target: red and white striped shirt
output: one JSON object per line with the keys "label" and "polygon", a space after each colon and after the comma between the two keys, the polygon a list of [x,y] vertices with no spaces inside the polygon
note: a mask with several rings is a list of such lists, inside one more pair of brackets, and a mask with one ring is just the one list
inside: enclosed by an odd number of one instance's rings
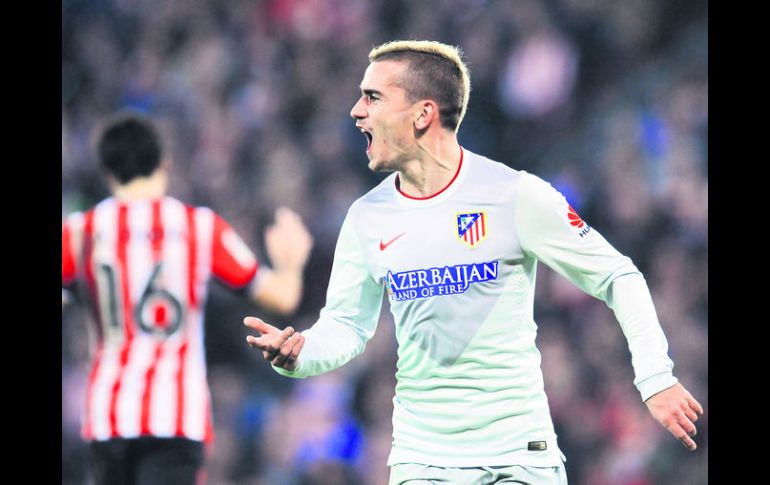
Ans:
{"label": "red and white striped shirt", "polygon": [[206,376],[203,317],[209,279],[212,275],[235,288],[246,287],[256,275],[259,261],[225,220],[208,208],[190,206],[170,197],[126,202],[109,197],[87,212],[74,213],[64,221],[62,233],[62,285],[80,283],[94,317],[96,336],[92,368],[88,380],[86,406],[82,432],[85,439],[98,440],[144,436],[180,437],[209,442],[212,437],[210,397]]}

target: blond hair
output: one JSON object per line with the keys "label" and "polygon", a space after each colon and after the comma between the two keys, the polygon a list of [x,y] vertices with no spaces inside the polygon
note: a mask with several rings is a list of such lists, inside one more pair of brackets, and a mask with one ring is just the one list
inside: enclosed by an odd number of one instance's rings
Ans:
{"label": "blond hair", "polygon": [[438,103],[442,126],[457,132],[467,110],[471,86],[468,68],[462,59],[462,49],[435,41],[419,40],[398,40],[385,43],[372,49],[368,56],[370,63],[384,60],[404,61],[409,64],[409,72],[401,84],[412,102],[422,99],[432,99]]}

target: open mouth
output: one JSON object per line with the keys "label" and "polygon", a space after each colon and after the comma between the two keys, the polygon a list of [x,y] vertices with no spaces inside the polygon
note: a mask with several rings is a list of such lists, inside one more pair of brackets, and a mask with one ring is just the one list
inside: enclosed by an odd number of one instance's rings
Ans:
{"label": "open mouth", "polygon": [[366,149],[367,153],[370,149],[372,144],[373,137],[372,134],[364,129],[359,127],[360,131],[363,133],[367,140],[367,147]]}

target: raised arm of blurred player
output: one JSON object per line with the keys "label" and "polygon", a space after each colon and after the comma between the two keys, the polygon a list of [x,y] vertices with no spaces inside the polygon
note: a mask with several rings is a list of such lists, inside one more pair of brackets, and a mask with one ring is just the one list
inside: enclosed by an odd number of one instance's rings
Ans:
{"label": "raised arm of blurred player", "polygon": [[283,207],[276,210],[275,223],[267,228],[265,234],[266,248],[272,267],[262,269],[257,282],[252,288],[252,296],[261,305],[283,314],[289,314],[297,308],[302,294],[302,278],[303,270],[313,245],[313,239],[297,214],[289,209]]}

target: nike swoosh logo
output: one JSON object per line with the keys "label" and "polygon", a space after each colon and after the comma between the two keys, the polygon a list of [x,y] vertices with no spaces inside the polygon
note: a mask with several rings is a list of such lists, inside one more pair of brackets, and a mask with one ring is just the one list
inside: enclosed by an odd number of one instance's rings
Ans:
{"label": "nike swoosh logo", "polygon": [[404,232],[395,237],[386,243],[383,243],[381,239],[380,243],[380,250],[383,251],[391,244],[405,234],[405,232]]}

